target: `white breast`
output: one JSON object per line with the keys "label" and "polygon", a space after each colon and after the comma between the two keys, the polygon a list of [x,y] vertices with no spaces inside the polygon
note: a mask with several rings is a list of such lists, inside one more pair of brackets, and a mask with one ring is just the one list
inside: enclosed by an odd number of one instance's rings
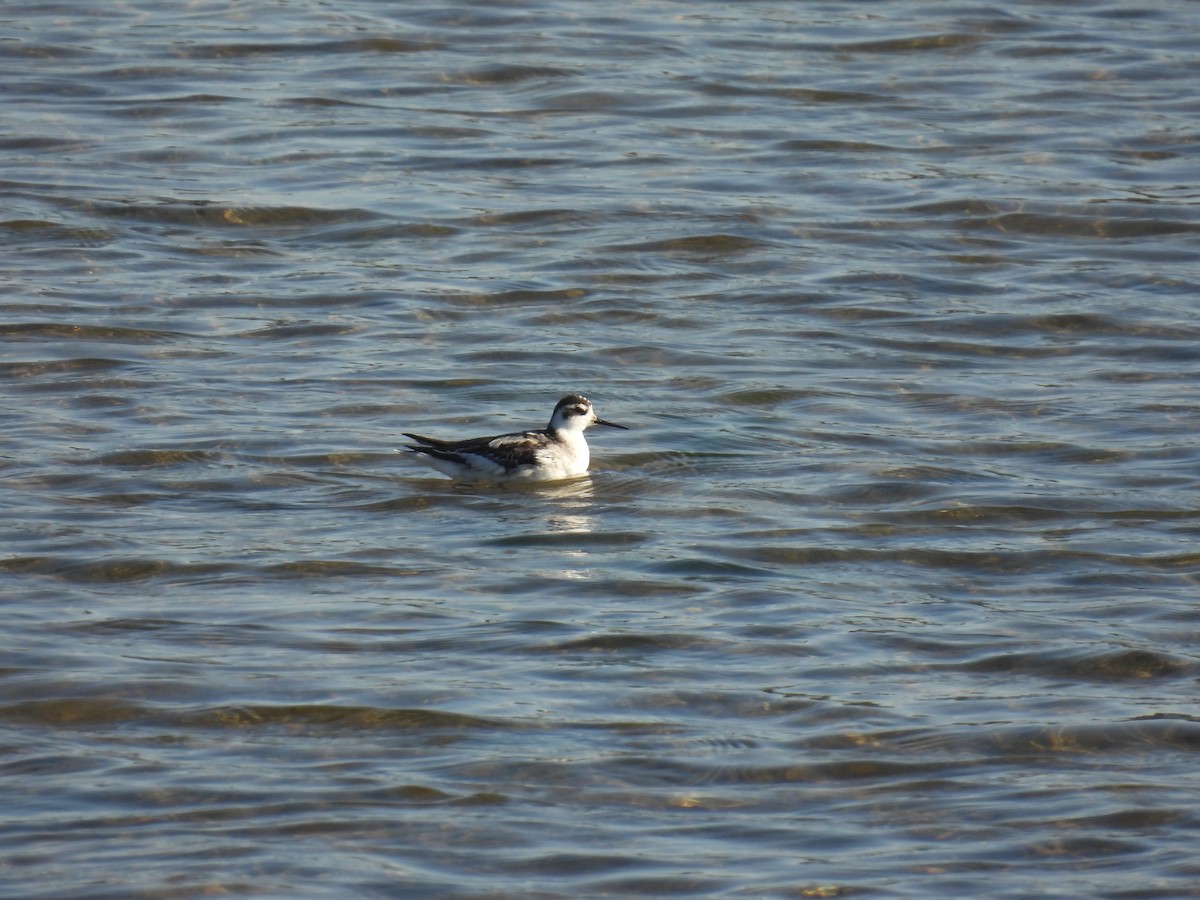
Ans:
{"label": "white breast", "polygon": [[590,454],[588,446],[581,432],[569,432],[561,435],[562,441],[550,444],[538,453],[539,463],[535,470],[532,466],[528,473],[523,472],[515,477],[543,480],[550,480],[571,477],[587,473],[590,462]]}

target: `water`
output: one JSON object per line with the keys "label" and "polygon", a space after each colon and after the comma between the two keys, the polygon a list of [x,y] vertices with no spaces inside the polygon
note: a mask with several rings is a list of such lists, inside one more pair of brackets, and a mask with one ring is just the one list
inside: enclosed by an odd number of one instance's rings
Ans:
{"label": "water", "polygon": [[[0,10],[5,117],[0,134],[3,476],[0,893],[14,897],[559,897],[592,896],[1177,897],[1198,895],[1197,439],[1197,24],[1195,4],[641,3],[622,8],[582,3],[63,3]],[[542,424],[559,395],[578,389],[630,432],[592,431],[593,475],[568,484],[496,491],[455,485],[393,452],[402,430],[460,437]]]}

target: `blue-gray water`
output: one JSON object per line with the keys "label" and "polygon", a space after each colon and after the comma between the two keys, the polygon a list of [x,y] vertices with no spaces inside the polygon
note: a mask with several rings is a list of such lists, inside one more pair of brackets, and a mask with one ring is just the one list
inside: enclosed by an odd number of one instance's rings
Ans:
{"label": "blue-gray water", "polygon": [[[763,896],[1166,898],[1200,895],[1200,546],[1200,325],[1200,6],[1192,2],[920,3],[276,2],[63,2],[0,7],[0,392],[0,789],[0,895],[13,898]],[[394,452],[404,429],[454,438],[540,425],[564,392],[581,391],[630,432],[592,430],[592,477],[541,489],[461,488]]]}

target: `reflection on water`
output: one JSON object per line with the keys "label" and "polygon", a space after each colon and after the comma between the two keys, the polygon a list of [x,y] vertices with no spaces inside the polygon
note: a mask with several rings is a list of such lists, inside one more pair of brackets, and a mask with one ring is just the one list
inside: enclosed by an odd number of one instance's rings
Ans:
{"label": "reflection on water", "polygon": [[[592,518],[589,513],[594,494],[594,485],[589,475],[556,484],[539,486],[538,493],[550,500],[555,501],[555,512],[547,518],[547,532],[557,534],[568,534],[587,535],[594,531]],[[581,551],[578,555],[586,558],[586,553]]]}
{"label": "reflection on water", "polygon": [[[78,4],[0,9],[0,66],[4,71],[0,456],[0,601],[7,616],[0,684],[6,894],[23,897],[655,895],[1180,896],[1195,892],[1196,705],[1196,370],[1195,12],[1188,2],[982,5],[642,4],[604,11],[568,0],[539,4]],[[480,434],[502,409],[518,428],[576,389],[633,430],[620,442],[597,436],[589,478],[488,490],[433,477],[392,452],[403,430]]]}

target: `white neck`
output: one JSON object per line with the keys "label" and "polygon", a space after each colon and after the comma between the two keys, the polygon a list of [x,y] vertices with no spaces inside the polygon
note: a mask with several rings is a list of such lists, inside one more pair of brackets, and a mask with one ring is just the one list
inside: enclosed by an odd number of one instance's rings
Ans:
{"label": "white neck", "polygon": [[556,450],[555,457],[562,460],[563,476],[571,476],[586,473],[590,464],[590,451],[583,433],[583,429],[558,429],[554,432],[560,443]]}

